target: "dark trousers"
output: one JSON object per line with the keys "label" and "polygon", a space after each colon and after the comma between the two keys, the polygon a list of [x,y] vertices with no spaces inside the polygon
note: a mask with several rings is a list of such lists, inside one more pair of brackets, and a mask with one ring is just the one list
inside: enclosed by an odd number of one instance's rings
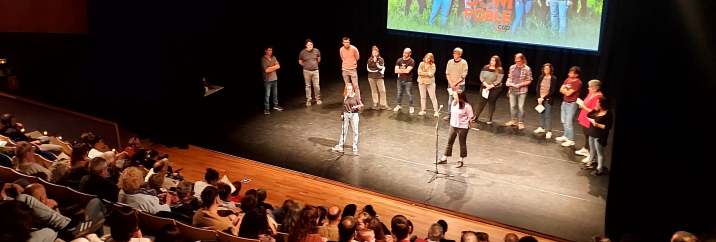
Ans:
{"label": "dark trousers", "polygon": [[449,130],[448,141],[448,142],[444,155],[450,157],[448,156],[452,156],[452,150],[456,137],[459,137],[460,149],[460,157],[463,158],[467,156],[466,138],[469,130],[469,128],[456,128],[451,126]]}
{"label": "dark trousers", "polygon": [[407,15],[408,17],[410,10],[410,6],[413,1],[417,1],[418,3],[419,9],[418,7],[419,13],[420,14],[422,14],[426,8],[426,0],[406,0],[405,9],[404,9],[406,17]]}
{"label": "dark trousers", "polygon": [[590,148],[588,144],[589,144],[589,128],[587,127],[582,126],[583,128],[583,133],[585,137],[586,142],[584,148],[587,150],[591,149]]}
{"label": "dark trousers", "polygon": [[478,103],[475,114],[475,117],[478,119],[486,104],[489,104],[488,113],[489,111],[489,121],[491,121],[494,113],[497,99],[500,94],[502,90],[502,87],[498,87],[491,89],[489,94],[488,95],[488,99],[483,98],[482,95],[482,88],[480,92],[480,97],[478,97]]}

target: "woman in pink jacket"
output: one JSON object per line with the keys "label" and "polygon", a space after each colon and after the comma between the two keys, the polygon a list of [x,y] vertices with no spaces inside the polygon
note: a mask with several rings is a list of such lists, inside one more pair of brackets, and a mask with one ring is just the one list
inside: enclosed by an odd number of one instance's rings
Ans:
{"label": "woman in pink jacket", "polygon": [[603,96],[600,90],[601,86],[601,82],[598,80],[592,80],[588,82],[588,89],[589,91],[587,97],[583,100],[583,104],[579,105],[581,111],[578,117],[578,121],[583,128],[583,132],[587,141],[582,149],[575,152],[577,155],[588,156],[582,161],[586,163],[590,161],[595,157],[589,157],[589,149],[588,144],[589,134],[588,129],[589,131],[590,122],[586,115],[594,109],[599,98]]}

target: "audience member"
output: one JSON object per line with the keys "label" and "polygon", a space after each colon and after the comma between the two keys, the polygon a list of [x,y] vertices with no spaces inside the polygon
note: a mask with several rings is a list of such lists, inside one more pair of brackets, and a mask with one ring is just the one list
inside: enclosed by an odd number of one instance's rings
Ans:
{"label": "audience member", "polygon": [[229,210],[236,209],[235,212],[241,211],[236,206],[234,202],[229,201],[229,196],[231,192],[231,187],[227,184],[223,183],[219,183],[216,187],[217,187],[219,193],[220,201],[220,210]]}
{"label": "audience member", "polygon": [[520,238],[519,242],[538,242],[538,240],[531,236],[522,236],[524,237]]}
{"label": "audience member", "polygon": [[292,199],[288,199],[286,200],[285,200],[281,207],[274,210],[272,213],[273,216],[276,221],[281,221],[283,222],[287,212],[290,208],[295,203]]}
{"label": "audience member", "polygon": [[489,235],[487,233],[481,232],[476,232],[477,242],[489,242]]}
{"label": "audience member", "polygon": [[375,239],[379,241],[386,241],[386,230],[389,235],[390,231],[379,219],[374,217],[370,222],[367,227],[369,229],[373,230]]}
{"label": "audience member", "polygon": [[[441,219],[437,223],[443,228],[443,232],[442,237],[440,240],[440,242],[455,242],[455,240],[450,240],[445,238],[445,234],[446,234],[448,230],[448,226],[447,222]],[[516,242],[515,240],[514,242]]]}
{"label": "audience member", "polygon": [[21,242],[30,241],[34,242],[39,241],[53,241],[56,236],[56,232],[49,228],[47,228],[33,232],[33,228],[34,223],[33,218],[33,212],[27,204],[15,201],[10,201],[0,204],[0,210],[3,214],[0,218],[0,237],[2,241],[13,242]]}
{"label": "audience member", "polygon": [[355,218],[357,222],[357,230],[364,229],[366,228],[368,223],[371,221],[372,217],[371,215],[366,212],[361,212],[355,216]]}
{"label": "audience member", "polygon": [[187,181],[183,181],[178,184],[176,191],[178,200],[171,208],[172,212],[179,213],[191,218],[193,217],[196,210],[200,209],[200,204],[197,198],[193,196],[193,190],[192,192],[193,183]]}
{"label": "audience member", "polygon": [[104,242],[151,242],[151,240],[147,238],[143,238],[142,232],[139,228],[138,213],[135,209],[128,207],[122,207],[111,214],[108,218],[108,222],[111,228],[110,236],[103,237]]}
{"label": "audience member", "polygon": [[38,183],[34,183],[32,184],[31,184],[25,188],[22,194],[25,194],[33,197],[43,204],[55,211],[59,213],[59,209],[58,204],[55,200],[47,198],[46,190],[45,190],[44,186]]}
{"label": "audience member", "polygon": [[303,207],[301,204],[297,203],[293,203],[289,208],[287,211],[281,227],[279,232],[288,233],[292,227],[296,224],[299,219],[302,209],[303,211]]}
{"label": "audience member", "polygon": [[478,240],[477,235],[475,232],[469,231],[465,231],[464,233],[463,231],[461,238],[461,242],[477,242]]}
{"label": "audience member", "polygon": [[236,190],[231,193],[231,199],[229,199],[233,202],[240,203],[243,197],[243,196],[240,195],[242,184],[240,181],[233,181],[232,184]]}
{"label": "audience member", "polygon": [[270,204],[266,203],[265,200],[267,197],[267,190],[263,188],[259,188],[256,192],[256,196],[258,201],[258,206],[263,208],[265,210],[274,210],[274,207]]}
{"label": "audience member", "polygon": [[88,158],[92,159],[93,158],[103,156],[101,155],[105,153],[113,155],[116,160],[124,159],[126,157],[127,153],[123,151],[123,152],[116,154],[113,153],[105,143],[102,137],[91,133],[89,133],[85,136],[86,140],[86,143],[93,148],[88,152]]}
{"label": "audience member", "polygon": [[254,239],[258,239],[260,235],[275,235],[277,224],[267,214],[265,210],[258,206],[258,202],[256,197],[252,195],[246,195],[242,200],[241,205],[241,209],[244,215],[240,223],[239,230],[239,237]]}
{"label": "audience member", "polygon": [[444,233],[443,232],[443,228],[440,224],[436,223],[435,223],[431,225],[428,231],[428,235],[426,239],[429,242],[440,242],[440,241],[443,237]]}
{"label": "audience member", "polygon": [[162,227],[154,242],[182,242],[183,240],[181,233],[181,232],[177,226],[173,224],[167,224],[163,226]]}
{"label": "audience member", "polygon": [[[44,241],[53,241],[56,236],[66,241],[85,236],[94,232],[101,228],[104,222],[103,215],[104,209],[100,200],[96,199],[91,200],[87,206],[87,210],[92,212],[87,214],[92,216],[90,221],[73,220],[62,215],[36,198],[26,193],[46,197],[44,193],[44,187],[36,186],[31,190],[25,189],[24,193],[17,196],[14,201],[22,202],[27,205],[32,211],[34,224],[53,229],[52,233],[46,232],[42,235],[49,240],[40,239]],[[42,191],[36,190],[41,188]]]}
{"label": "audience member", "polygon": [[68,179],[69,175],[70,168],[68,163],[63,161],[56,161],[58,162],[53,162],[53,163],[50,170],[52,175],[51,178],[53,178],[49,181],[56,184],[62,184],[66,183],[67,179]]}
{"label": "audience member", "polygon": [[220,179],[218,171],[215,170],[211,168],[207,168],[207,170],[204,177],[206,182],[202,181],[197,181],[194,186],[195,197],[196,196],[201,199],[200,196],[203,190],[207,187],[212,186],[216,186],[219,182]]}
{"label": "audience member", "polygon": [[318,234],[318,226],[319,216],[317,207],[310,205],[306,205],[303,209],[300,217],[296,225],[290,229],[288,242],[322,242],[322,238],[320,234]]}
{"label": "audience member", "polygon": [[504,238],[504,242],[517,242],[519,241],[519,237],[516,234],[512,233],[507,233]]}
{"label": "audience member", "polygon": [[167,203],[161,204],[156,191],[152,189],[140,188],[143,183],[143,174],[140,168],[131,167],[126,169],[121,175],[119,179],[119,188],[121,188],[118,195],[118,201],[136,209],[153,215],[162,216],[159,212],[171,212],[170,208],[173,197],[167,193],[163,193],[163,200]]}
{"label": "audience member", "polygon": [[[409,225],[407,218],[402,215],[397,215],[392,218],[391,223],[391,230],[394,240],[394,241],[398,242],[405,241],[409,241],[409,237],[412,228]],[[475,242],[473,241],[462,241],[465,242]]]}
{"label": "audience member", "polygon": [[21,123],[17,122],[16,118],[11,114],[7,113],[0,116],[0,135],[6,136],[11,140],[16,143],[21,142],[21,141],[30,143],[39,147],[43,151],[47,151],[53,153],[54,155],[58,155],[62,153],[62,147],[58,145],[49,144],[49,137],[45,136],[40,137],[36,139],[31,138],[22,132],[23,126]]}
{"label": "audience member", "polygon": [[147,182],[147,187],[154,190],[158,193],[160,193],[168,190],[163,187],[164,177],[163,177],[159,174],[150,174],[148,181]]}
{"label": "audience member", "polygon": [[597,236],[595,236],[591,238],[591,242],[611,242],[611,241],[608,237],[599,235]]}
{"label": "audience member", "polygon": [[131,157],[138,151],[142,149],[144,149],[139,138],[137,137],[132,137],[131,139],[130,137],[128,144],[130,145],[123,150],[127,153],[127,156]]}
{"label": "audience member", "polygon": [[357,223],[354,217],[352,216],[346,216],[342,218],[341,222],[338,227],[339,231],[339,242],[350,242],[354,239],[356,231],[356,223]]}
{"label": "audience member", "polygon": [[82,178],[87,175],[89,175],[89,171],[86,166],[89,160],[87,157],[90,147],[83,143],[74,143],[70,163],[71,167],[67,178],[64,183],[60,184],[75,189],[79,190],[79,186]]}
{"label": "audience member", "polygon": [[374,231],[369,229],[361,229],[357,231],[356,236],[356,241],[359,242],[374,242],[376,241],[376,237]]}
{"label": "audience member", "polygon": [[[14,199],[17,195],[21,194],[25,191],[24,190],[23,186],[19,185],[17,181],[13,183],[5,183],[1,178],[0,180],[0,201],[9,201]],[[24,182],[24,179],[20,179],[23,180]]]}
{"label": "audience member", "polygon": [[349,204],[344,207],[343,212],[341,216],[341,217],[352,216],[352,217],[355,216],[357,210],[357,206],[354,204]]}
{"label": "audience member", "polygon": [[419,238],[415,235],[412,235],[414,226],[410,220],[407,220],[408,225],[410,229],[409,232],[409,241],[412,242],[427,242],[426,240]]}
{"label": "audience member", "polygon": [[318,226],[322,226],[326,224],[327,223],[326,219],[327,209],[323,206],[317,206],[319,218],[318,221]]}
{"label": "audience member", "polygon": [[108,168],[105,158],[97,157],[90,160],[89,167],[90,174],[83,177],[80,182],[79,187],[80,191],[97,196],[101,199],[105,199],[112,202],[117,202],[120,189],[119,189],[118,185],[106,178],[108,175]]}
{"label": "audience member", "polygon": [[362,212],[366,212],[367,213],[372,217],[376,217],[377,214],[372,205],[366,205],[362,210]]}
{"label": "audience member", "polygon": [[698,238],[694,235],[688,232],[684,231],[678,231],[676,232],[675,232],[671,239],[671,242],[699,242]]}
{"label": "audience member", "polygon": [[218,189],[212,186],[207,186],[200,195],[203,202],[202,208],[197,211],[196,212],[193,217],[193,225],[197,227],[209,227],[215,230],[226,232],[233,235],[238,235],[238,229],[236,225],[240,220],[236,215],[232,214],[227,217],[222,217],[218,215],[218,209],[220,202],[218,194]]}
{"label": "audience member", "polygon": [[333,206],[327,209],[327,216],[328,224],[318,227],[318,232],[321,236],[329,241],[338,241],[340,237],[338,231],[338,226],[341,221],[341,210],[338,206]]}
{"label": "audience member", "polygon": [[163,178],[163,179],[157,181],[161,181],[161,187],[165,188],[165,189],[169,190],[173,187],[177,187],[172,178],[167,177],[168,171],[169,165],[168,167],[167,161],[161,160],[160,161],[156,161],[153,165],[152,169],[149,172],[145,178],[145,182],[149,182],[149,179],[151,175],[157,174]]}
{"label": "audience member", "polygon": [[52,179],[52,173],[46,168],[35,161],[34,153],[35,147],[31,144],[25,141],[21,141],[16,144],[15,153],[17,154],[12,158],[13,164],[18,166],[18,170],[23,173],[29,175],[40,173],[44,173],[48,179]]}

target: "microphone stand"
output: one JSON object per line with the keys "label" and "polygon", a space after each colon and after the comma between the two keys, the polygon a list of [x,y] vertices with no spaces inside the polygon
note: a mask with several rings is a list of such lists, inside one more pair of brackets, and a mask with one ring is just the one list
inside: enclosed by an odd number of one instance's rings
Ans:
{"label": "microphone stand", "polygon": [[[439,133],[439,119],[440,120],[439,115],[436,120],[435,133],[436,140],[435,151],[435,160],[434,165],[435,163],[435,168],[434,170],[428,169],[425,170],[433,174],[432,178],[427,182],[430,183],[434,181],[438,178],[439,178],[438,175],[442,175],[446,177],[455,177],[452,174],[440,173],[438,168],[438,164],[439,158],[438,160],[438,155],[439,147],[438,149]],[[443,106],[441,104],[440,107],[438,111],[437,112],[439,113]]]}
{"label": "microphone stand", "polygon": [[[359,156],[359,154],[357,153],[346,153],[343,147],[340,148],[343,148],[340,152],[339,150],[340,155],[337,157],[336,157],[334,161],[336,161],[341,158],[345,155],[354,156]],[[341,120],[342,125],[341,134],[341,138],[344,138],[344,137],[347,138],[347,131],[345,128],[345,120],[346,118],[344,114],[343,116],[343,120]],[[353,111],[352,113],[353,108],[351,107],[349,112],[348,112],[352,117]],[[344,103],[347,98],[346,97],[348,96],[344,97]],[[344,143],[345,143],[345,139],[344,139]]]}

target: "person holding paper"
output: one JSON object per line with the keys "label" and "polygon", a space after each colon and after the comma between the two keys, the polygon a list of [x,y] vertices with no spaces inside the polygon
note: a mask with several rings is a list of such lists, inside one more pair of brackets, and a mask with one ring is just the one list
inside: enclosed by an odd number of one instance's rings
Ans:
{"label": "person holding paper", "polygon": [[563,102],[561,108],[561,119],[564,129],[564,135],[555,139],[563,144],[561,145],[565,147],[575,146],[574,135],[574,129],[573,124],[574,116],[577,110],[577,100],[579,99],[582,82],[579,78],[580,70],[579,66],[574,66],[569,70],[568,77],[560,88],[560,91],[563,95]]}
{"label": "person holding paper", "polygon": [[[458,90],[465,91],[465,79],[468,72],[468,66],[467,61],[461,58],[463,51],[459,46],[453,50],[453,59],[449,61],[446,66],[446,76],[449,86],[448,90],[449,94],[448,108],[453,104],[453,93]],[[445,122],[450,120],[450,113],[444,118]]]}
{"label": "person holding paper", "polygon": [[368,79],[371,89],[373,104],[373,109],[379,109],[390,110],[390,107],[387,106],[386,94],[384,82],[384,78],[385,64],[384,60],[379,53],[379,49],[375,46],[373,46],[371,56],[368,60],[367,66],[368,72]]}
{"label": "person holding paper", "polygon": [[559,80],[553,73],[553,66],[549,63],[545,63],[542,68],[542,73],[538,79],[536,86],[537,99],[538,105],[543,106],[544,110],[539,114],[540,122],[540,127],[533,132],[536,133],[542,133],[546,132],[545,138],[550,139],[552,136],[551,127],[552,129],[551,120],[551,108],[554,101],[553,97],[557,95],[559,88]]}
{"label": "person holding paper", "polygon": [[502,81],[504,77],[504,72],[502,67],[500,58],[496,55],[491,58],[489,64],[483,67],[480,73],[481,88],[480,91],[481,96],[478,100],[478,103],[476,111],[475,122],[479,117],[486,104],[489,104],[489,114],[487,124],[492,124],[492,119],[496,104],[497,99],[502,90]]}
{"label": "person holding paper", "polygon": [[528,87],[533,79],[531,70],[527,63],[525,56],[521,53],[515,54],[515,64],[510,67],[509,70],[507,82],[505,85],[510,88],[508,93],[511,109],[511,120],[505,124],[508,126],[513,126],[517,124],[520,130],[524,129],[523,119],[524,121],[524,103],[527,95]]}
{"label": "person holding paper", "polygon": [[437,117],[439,116],[438,109],[437,100],[435,92],[436,88],[435,81],[435,76],[436,68],[434,62],[434,55],[431,53],[427,53],[423,60],[419,65],[418,72],[418,79],[419,87],[421,98],[421,110],[418,114],[421,116],[426,114],[426,104],[427,94],[429,94],[432,102],[433,108],[435,111],[434,116]]}
{"label": "person holding paper", "polygon": [[[597,176],[604,174],[604,160],[605,158],[604,149],[607,145],[607,142],[610,130],[613,124],[613,115],[609,110],[611,106],[611,101],[605,97],[599,97],[593,110],[588,113],[587,118],[590,123],[589,131],[589,135],[590,157],[597,157],[597,164],[598,162],[597,170],[591,173],[592,175]],[[593,168],[593,163],[591,160],[583,165],[583,169]]]}
{"label": "person holding paper", "polygon": [[452,148],[456,138],[459,137],[460,149],[460,156],[456,168],[460,168],[464,165],[463,160],[467,155],[466,139],[468,132],[470,129],[470,123],[474,120],[473,110],[470,104],[466,98],[465,92],[461,90],[457,90],[453,95],[454,100],[449,107],[450,117],[450,126],[448,138],[448,143],[444,155],[437,163],[440,164],[447,164],[447,158],[452,155]]}
{"label": "person holding paper", "polygon": [[578,117],[578,121],[583,128],[584,134],[587,142],[585,144],[584,148],[575,152],[577,155],[588,156],[582,161],[586,163],[596,158],[588,155],[590,154],[589,147],[589,130],[590,122],[587,117],[587,114],[593,110],[596,105],[598,99],[603,96],[600,90],[601,86],[601,82],[598,80],[592,80],[588,82],[588,88],[589,92],[586,98],[580,103],[578,101],[578,105],[581,110]]}

